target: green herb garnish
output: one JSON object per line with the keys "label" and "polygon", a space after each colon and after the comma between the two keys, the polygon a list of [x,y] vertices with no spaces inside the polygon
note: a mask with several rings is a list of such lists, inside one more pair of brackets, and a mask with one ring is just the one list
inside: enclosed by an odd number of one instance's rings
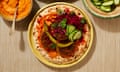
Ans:
{"label": "green herb garnish", "polygon": [[80,21],[81,24],[85,24],[86,23],[86,19],[84,18],[83,17]]}
{"label": "green herb garnish", "polygon": [[56,47],[56,44],[53,43],[49,46],[53,49],[57,48]]}
{"label": "green herb garnish", "polygon": [[52,29],[53,28],[55,28],[59,25],[56,23],[55,23],[51,24]]}
{"label": "green herb garnish", "polygon": [[75,15],[75,13],[76,12],[72,11],[71,10],[70,15]]}
{"label": "green herb garnish", "polygon": [[60,14],[64,14],[64,10],[57,8],[56,7],[56,12],[57,10],[58,14],[62,15]]}
{"label": "green herb garnish", "polygon": [[67,19],[65,17],[59,24],[60,27],[65,28],[66,26]]}

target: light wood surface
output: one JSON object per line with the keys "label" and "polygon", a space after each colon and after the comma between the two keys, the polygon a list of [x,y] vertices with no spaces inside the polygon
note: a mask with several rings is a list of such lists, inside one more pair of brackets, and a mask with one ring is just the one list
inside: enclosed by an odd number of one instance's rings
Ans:
{"label": "light wood surface", "polygon": [[53,2],[51,1],[34,0],[34,6],[32,11],[29,17],[24,20],[20,22],[17,22],[16,28],[16,32],[11,36],[9,36],[9,31],[11,26],[11,22],[6,21],[0,17],[0,72],[120,72],[120,16],[119,18],[111,19],[101,19],[94,16],[89,13],[85,8],[81,0],[77,1],[76,0],[74,1],[70,0],[69,2],[74,4],[81,8],[87,13],[91,20],[94,26],[95,33],[94,36],[94,40],[93,45],[91,50],[84,60],[82,61],[78,64],[72,67],[63,69],[59,69],[48,67],[37,60],[30,50],[27,39],[27,30],[28,24],[31,19],[37,10],[38,9],[47,4]]}

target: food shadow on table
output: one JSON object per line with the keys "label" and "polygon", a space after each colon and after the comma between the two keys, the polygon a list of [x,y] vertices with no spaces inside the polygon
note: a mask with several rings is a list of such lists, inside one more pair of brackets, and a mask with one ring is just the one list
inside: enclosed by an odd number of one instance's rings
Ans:
{"label": "food shadow on table", "polygon": [[66,2],[71,3],[79,0],[37,0],[39,1],[43,1],[42,2],[46,3],[59,2]]}
{"label": "food shadow on table", "polygon": [[120,27],[119,29],[120,25],[120,17],[108,19],[101,18],[94,16],[92,16],[93,20],[94,20],[95,24],[96,25],[100,28],[106,31],[115,33],[120,32]]}
{"label": "food shadow on table", "polygon": [[[29,24],[32,19],[37,11],[40,9],[39,5],[33,0],[33,5],[31,13],[24,19],[20,21],[17,21],[15,26],[15,30],[18,31],[27,31],[28,29]],[[4,19],[4,21],[9,28],[13,27],[12,26],[12,21],[8,21]]]}
{"label": "food shadow on table", "polygon": [[[96,36],[97,38],[95,28],[93,28],[94,32],[93,37],[93,43],[91,47],[91,49],[83,60],[77,64],[73,66],[66,68],[58,68],[58,69],[47,66],[48,68],[55,71],[56,72],[66,72],[64,71],[68,72],[72,72],[79,69],[83,67],[89,62],[93,55],[94,54],[97,42],[97,40]],[[46,65],[45,64],[45,66],[46,66]]]}
{"label": "food shadow on table", "polygon": [[24,52],[25,50],[25,43],[23,35],[23,32],[20,32],[20,38],[19,47],[21,52]]}

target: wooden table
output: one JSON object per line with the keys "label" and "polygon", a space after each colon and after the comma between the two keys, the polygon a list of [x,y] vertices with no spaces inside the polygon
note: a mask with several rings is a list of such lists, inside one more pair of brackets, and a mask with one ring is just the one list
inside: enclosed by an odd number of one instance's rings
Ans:
{"label": "wooden table", "polygon": [[78,1],[74,0],[75,1],[70,0],[69,2],[74,4],[76,5],[85,11],[88,15],[93,23],[95,32],[94,36],[94,40],[93,45],[91,50],[84,60],[82,61],[78,64],[72,67],[63,69],[59,69],[48,67],[37,60],[33,54],[32,53],[30,48],[29,47],[27,39],[27,30],[29,22],[32,18],[37,10],[43,6],[54,1],[34,0],[33,9],[29,17],[22,21],[17,23],[16,27],[16,31],[11,37],[9,34],[10,29],[12,24],[5,20],[0,17],[0,72],[120,72],[120,16],[119,18],[111,19],[101,19],[94,16],[89,13],[85,8],[81,0]]}

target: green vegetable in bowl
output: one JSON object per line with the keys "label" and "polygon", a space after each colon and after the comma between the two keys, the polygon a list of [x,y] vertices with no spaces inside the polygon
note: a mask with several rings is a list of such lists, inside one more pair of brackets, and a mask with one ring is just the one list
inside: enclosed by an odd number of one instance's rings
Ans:
{"label": "green vegetable in bowl", "polygon": [[110,12],[111,11],[111,7],[109,6],[100,6],[100,9],[103,11]]}
{"label": "green vegetable in bowl", "polygon": [[103,3],[100,1],[96,1],[93,3],[97,6],[99,6]]}
{"label": "green vegetable in bowl", "polygon": [[114,10],[119,4],[120,6],[120,0],[91,0],[91,1],[96,7],[97,8],[101,10],[102,11],[106,12],[110,12]]}
{"label": "green vegetable in bowl", "polygon": [[120,4],[120,0],[114,0],[114,4],[117,5],[119,5]]}
{"label": "green vegetable in bowl", "polygon": [[103,6],[111,6],[113,3],[113,1],[105,1],[107,2],[103,2],[102,5]]}

